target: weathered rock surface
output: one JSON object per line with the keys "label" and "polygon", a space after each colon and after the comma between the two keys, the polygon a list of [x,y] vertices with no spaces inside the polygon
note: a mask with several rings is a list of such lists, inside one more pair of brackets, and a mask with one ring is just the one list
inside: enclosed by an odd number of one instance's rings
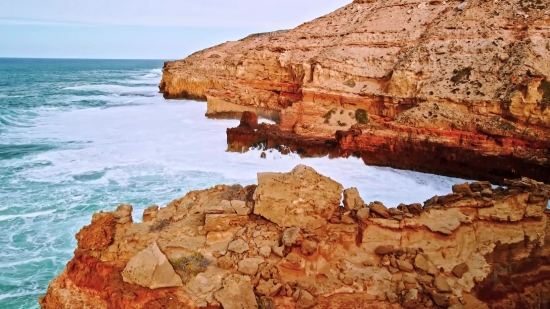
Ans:
{"label": "weathered rock surface", "polygon": [[[367,163],[480,179],[528,176],[535,179],[550,182],[550,75],[548,33],[550,18],[548,0],[493,2],[471,0],[466,7],[458,10],[461,1],[414,2],[407,0],[378,0],[374,1],[356,1],[332,13],[301,25],[293,30],[254,34],[235,42],[229,42],[196,53],[185,59],[166,63],[160,88],[166,98],[197,98],[207,100],[207,114],[213,116],[227,115],[236,116],[247,110],[279,120],[279,128],[291,132],[281,144],[273,142],[273,146],[290,145],[300,138],[295,149],[315,155],[317,145],[308,145],[308,138],[336,138],[340,129],[349,132],[337,139],[336,156],[360,155]],[[267,140],[260,138],[261,131],[242,131],[228,134],[231,149],[242,149],[239,144],[250,145]],[[251,144],[242,135],[255,136]],[[286,137],[278,133],[270,139]]]}
{"label": "weathered rock surface", "polygon": [[289,173],[259,173],[258,178],[258,186],[254,194],[255,204],[254,213],[260,215],[282,227],[288,227],[297,226],[307,230],[313,230],[325,225],[327,220],[331,217],[334,211],[339,207],[343,189],[342,185],[326,177],[319,174],[311,168],[303,165],[298,165]]}
{"label": "weathered rock surface", "polygon": [[[316,308],[321,309],[376,308],[547,308],[550,304],[550,213],[547,209],[550,186],[525,178],[506,181],[506,187],[491,187],[492,196],[484,196],[479,192],[488,189],[486,184],[470,184],[471,194],[462,186],[459,193],[429,199],[423,207],[415,204],[380,210],[387,218],[376,213],[356,216],[339,204],[344,188],[303,165],[288,173],[272,174],[266,179],[281,179],[285,181],[271,187],[233,187],[220,185],[210,189],[192,192],[162,208],[147,208],[143,215],[149,219],[141,223],[131,223],[131,206],[122,205],[117,210],[94,215],[92,222],[77,234],[79,247],[63,272],[52,281],[45,296],[40,299],[41,308],[48,309],[89,308],[105,309],[194,308]],[[291,203],[306,195],[309,189],[316,198],[310,205],[332,206],[336,195],[339,200],[329,216],[308,210],[302,214],[302,222],[310,223],[301,228],[285,226],[254,213],[262,195],[281,198],[272,200],[271,206],[282,208],[279,213],[282,217],[295,215],[296,206],[306,202]],[[238,224],[225,224],[225,230],[204,229],[209,216],[238,215],[219,213],[232,210],[233,201],[241,201],[254,212],[239,217]],[[265,183],[265,174],[259,174],[260,185]],[[317,186],[325,186],[324,195],[317,191]]]}
{"label": "weathered rock surface", "polygon": [[153,244],[141,251],[128,262],[122,273],[123,281],[129,283],[152,289],[171,287],[177,287],[182,286],[182,280],[176,273],[164,254],[161,252],[156,243]]}

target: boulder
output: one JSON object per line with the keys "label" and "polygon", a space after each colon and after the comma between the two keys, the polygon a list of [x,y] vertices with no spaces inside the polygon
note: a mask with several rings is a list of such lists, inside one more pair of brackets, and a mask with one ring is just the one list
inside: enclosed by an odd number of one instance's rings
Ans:
{"label": "boulder", "polygon": [[480,182],[474,182],[470,184],[470,187],[473,192],[480,192],[486,189],[488,189],[492,187],[491,183],[487,181],[482,181]]}
{"label": "boulder", "polygon": [[439,292],[451,292],[451,288],[445,277],[441,275],[437,275],[439,276],[436,276],[434,281],[434,285]]}
{"label": "boulder", "polygon": [[452,271],[455,276],[459,278],[463,278],[462,277],[465,273],[469,271],[469,266],[464,262],[460,264],[459,264],[454,267]]}
{"label": "boulder", "polygon": [[410,272],[414,271],[414,268],[412,264],[407,261],[403,260],[397,260],[397,264],[399,269],[403,271]]}
{"label": "boulder", "polygon": [[224,309],[258,309],[258,306],[251,282],[249,276],[232,274],[227,277],[223,280],[223,288],[214,293],[214,297],[221,303]]}
{"label": "boulder", "polygon": [[347,211],[357,210],[361,209],[364,205],[365,204],[363,200],[360,196],[357,188],[356,189],[355,187],[344,190],[344,197],[343,201],[344,207]]}
{"label": "boulder", "polygon": [[228,246],[228,251],[232,251],[238,253],[243,253],[249,250],[249,246],[245,241],[241,239],[237,239],[237,240],[230,242]]}
{"label": "boulder", "polygon": [[461,194],[468,195],[473,193],[468,182],[463,184],[457,184],[452,186],[452,189],[453,193],[457,193]]}
{"label": "boulder", "polygon": [[247,204],[245,201],[237,200],[233,200],[230,202],[231,206],[236,213],[241,216],[245,216],[249,215],[252,211],[252,208],[247,206]]}
{"label": "boulder", "polygon": [[366,207],[359,209],[356,214],[356,217],[359,222],[366,223],[369,217],[370,209]]}
{"label": "boulder", "polygon": [[244,113],[243,111],[240,121],[240,126],[249,127],[253,127],[258,125],[258,117],[256,113],[249,111],[245,111]]}
{"label": "boulder", "polygon": [[255,276],[258,271],[259,265],[264,262],[264,259],[260,258],[245,258],[239,262],[237,266],[238,271],[244,274],[252,276]]}
{"label": "boulder", "polygon": [[283,227],[299,226],[306,230],[313,230],[325,225],[335,210],[339,207],[343,189],[342,185],[327,177],[321,175],[311,168],[303,165],[298,165],[289,173],[258,173],[258,185],[254,194],[255,206],[253,212]]}
{"label": "boulder", "polygon": [[416,255],[414,262],[414,266],[417,268],[422,270],[426,272],[429,270],[429,265],[428,261],[425,256],[419,253],[419,254]]}
{"label": "boulder", "polygon": [[390,217],[390,215],[386,206],[381,203],[381,202],[376,201],[369,204],[370,211],[374,213],[383,218],[389,219]]}
{"label": "boulder", "polygon": [[165,256],[160,250],[158,246],[155,242],[130,259],[122,273],[123,281],[129,283],[152,289],[171,287],[179,287],[183,285],[181,278],[177,275],[172,266]]}

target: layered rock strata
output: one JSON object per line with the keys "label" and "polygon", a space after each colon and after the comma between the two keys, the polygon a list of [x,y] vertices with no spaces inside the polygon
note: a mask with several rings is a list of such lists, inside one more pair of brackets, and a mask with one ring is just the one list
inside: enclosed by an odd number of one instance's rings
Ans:
{"label": "layered rock strata", "polygon": [[[486,181],[453,186],[451,195],[433,197],[423,204],[400,205],[396,208],[388,208],[380,202],[365,203],[355,188],[344,189],[341,185],[305,166],[298,166],[289,173],[259,173],[257,185],[245,187],[219,185],[210,189],[192,192],[162,208],[153,206],[145,210],[142,223],[132,223],[132,206],[122,205],[114,212],[102,212],[93,216],[92,223],[77,234],[78,247],[67,267],[50,285],[40,304],[44,309],[83,308],[221,308],[228,309],[287,308],[547,308],[550,304],[550,214],[547,210],[550,186],[525,178],[506,182],[506,186],[496,188]],[[339,203],[343,194],[343,206]]]}
{"label": "layered rock strata", "polygon": [[303,136],[281,129],[279,125],[259,124],[256,117],[244,112],[240,126],[227,129],[228,150],[236,152],[248,151],[251,147],[279,149],[284,155],[294,151],[303,157],[329,156],[333,157],[360,157],[366,164],[385,166],[451,176],[468,179],[486,179],[495,183],[502,183],[507,178],[516,178],[522,175],[545,182],[550,182],[550,170],[545,160],[541,160],[548,152],[543,143],[522,141],[514,138],[489,138],[485,135],[464,132],[446,131],[431,128],[417,129],[388,122],[379,117],[371,116],[370,124],[355,124],[351,129],[344,131],[336,131],[335,137],[323,137]]}
{"label": "layered rock strata", "polygon": [[[252,111],[278,120],[281,129],[306,137],[334,138],[337,130],[349,130],[354,124],[368,122],[368,117],[356,117],[358,111],[384,119],[384,125],[376,130],[363,130],[350,151],[368,152],[377,147],[364,142],[373,135],[386,149],[398,148],[417,157],[432,157],[436,154],[451,165],[450,169],[465,169],[476,170],[483,166],[506,170],[505,175],[520,177],[515,171],[537,169],[550,173],[550,60],[550,4],[548,0],[494,2],[478,0],[466,1],[357,0],[343,8],[293,29],[252,35],[237,42],[228,42],[196,53],[183,60],[165,63],[160,89],[166,98],[197,98],[206,100],[208,105],[207,115],[239,115],[244,111]],[[404,154],[398,151],[391,160],[373,160],[385,165],[397,166]],[[406,168],[426,170],[415,162],[409,162]],[[468,152],[453,155],[459,148]],[[472,164],[474,158],[483,161]],[[532,177],[546,181],[533,173]],[[519,169],[520,161],[527,164]]]}

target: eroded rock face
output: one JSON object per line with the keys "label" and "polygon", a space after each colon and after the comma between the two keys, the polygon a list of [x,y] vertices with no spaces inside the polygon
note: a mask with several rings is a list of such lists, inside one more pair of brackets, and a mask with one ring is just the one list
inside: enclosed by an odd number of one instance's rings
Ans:
{"label": "eroded rock face", "polygon": [[325,225],[335,210],[339,207],[343,189],[342,185],[326,177],[319,174],[311,168],[303,165],[299,165],[289,173],[259,173],[258,178],[258,187],[254,194],[255,204],[254,213],[260,215],[282,227],[288,227],[297,226],[309,230],[313,230]]}
{"label": "eroded rock face", "polygon": [[[317,205],[332,205],[337,194],[339,201],[343,191],[339,184],[303,165],[290,172],[277,174],[259,175],[259,185],[244,188],[219,185],[210,189],[192,192],[162,208],[145,210],[148,220],[142,223],[131,223],[131,207],[123,205],[115,211],[95,215],[91,224],[78,233],[79,245],[67,267],[50,285],[40,304],[44,309],[92,308],[102,309],[197,308],[373,308],[547,308],[550,304],[550,213],[547,209],[550,186],[525,178],[507,181],[505,187],[494,188],[486,183],[473,183],[454,188],[454,193],[430,199],[424,203],[372,210],[374,203],[363,203],[359,210],[348,210],[339,204],[325,216],[309,210],[302,214],[307,225],[287,227],[258,214],[236,215],[232,205],[245,205],[255,211],[263,193],[279,203],[281,217],[292,217],[298,209],[289,197],[311,191]],[[226,215],[242,217],[224,226],[224,230],[205,229],[209,215]],[[266,187],[274,179],[283,180],[277,185]],[[324,194],[319,193],[316,186],[325,186]]]}
{"label": "eroded rock face", "polygon": [[[200,98],[208,101],[207,115],[239,114],[249,110],[279,120],[281,129],[295,133],[298,137],[334,138],[338,130],[348,131],[352,128],[360,128],[360,134],[340,141],[340,156],[359,154],[368,163],[460,176],[479,179],[487,179],[493,174],[505,178],[526,176],[548,182],[544,175],[550,174],[550,72],[547,28],[550,23],[547,0],[536,3],[515,0],[504,3],[472,0],[461,11],[457,1],[418,2],[387,0],[373,1],[356,1],[329,14],[291,30],[256,34],[235,42],[230,42],[198,52],[185,59],[166,63],[160,87],[166,98]],[[230,144],[238,142],[238,136],[230,135]],[[287,139],[284,143],[275,145],[290,145],[293,139]]]}

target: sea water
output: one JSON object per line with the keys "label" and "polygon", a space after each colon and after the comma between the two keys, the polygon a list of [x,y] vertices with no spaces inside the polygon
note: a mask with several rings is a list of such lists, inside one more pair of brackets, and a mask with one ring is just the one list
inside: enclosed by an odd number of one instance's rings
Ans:
{"label": "sea water", "polygon": [[44,294],[50,281],[64,269],[76,246],[75,235],[81,227],[90,223],[92,214],[101,210],[112,212],[120,202],[134,205],[134,219],[139,221],[144,208],[155,204],[161,206],[191,190],[208,188],[218,184],[254,184],[258,172],[288,172],[298,164],[306,164],[348,187],[356,186],[366,202],[377,200],[393,208],[400,203],[422,202],[431,196],[449,193],[452,185],[463,180],[414,172],[367,166],[359,158],[332,159],[325,158],[303,159],[294,154],[282,155],[275,151],[267,151],[267,159],[260,158],[261,149],[239,154],[227,152],[225,129],[238,125],[238,120],[212,120],[205,118],[206,105],[202,102],[162,99],[157,86],[161,77],[162,61],[103,60],[0,59],[0,308],[38,308],[37,298]]}

